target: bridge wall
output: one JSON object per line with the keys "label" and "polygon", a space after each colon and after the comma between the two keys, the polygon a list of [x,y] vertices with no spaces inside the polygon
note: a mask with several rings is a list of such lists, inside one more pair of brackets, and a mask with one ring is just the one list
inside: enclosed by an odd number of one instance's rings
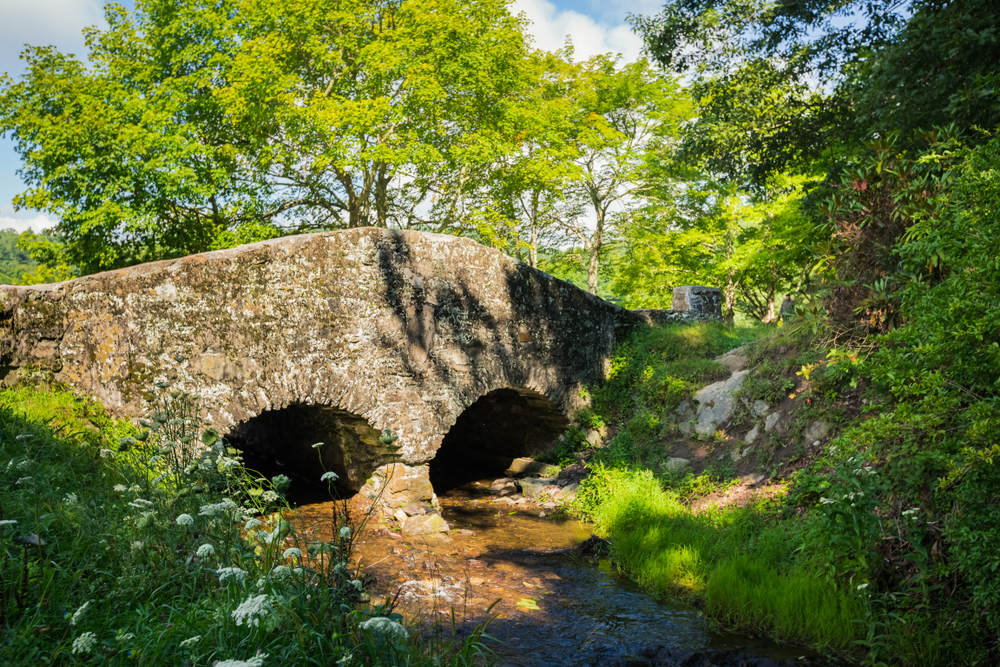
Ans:
{"label": "bridge wall", "polygon": [[93,275],[58,284],[26,287],[0,286],[0,362],[8,367],[34,366],[54,372],[56,378],[93,395],[118,415],[143,416],[151,386],[161,379],[199,395],[205,416],[225,432],[262,413],[294,405],[321,405],[362,417],[376,430],[391,429],[399,438],[401,461],[411,467],[429,461],[460,413],[490,390],[513,387],[549,398],[566,414],[580,408],[582,385],[601,379],[615,342],[641,321],[636,315],[468,239],[435,234],[366,228],[290,237]]}

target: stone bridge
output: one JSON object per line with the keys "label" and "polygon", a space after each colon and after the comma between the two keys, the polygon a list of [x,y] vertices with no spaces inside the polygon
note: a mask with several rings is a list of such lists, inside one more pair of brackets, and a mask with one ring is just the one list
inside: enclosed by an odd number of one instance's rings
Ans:
{"label": "stone bridge", "polygon": [[[674,294],[683,311],[628,311],[468,239],[428,233],[365,228],[290,237],[83,277],[59,284],[24,287],[0,286],[0,362],[7,372],[19,367],[51,371],[56,378],[96,397],[116,415],[144,416],[154,383],[163,382],[198,395],[203,417],[244,450],[277,460],[311,477],[318,477],[317,442],[325,467],[339,473],[344,492],[389,479],[388,504],[433,498],[431,461],[507,460],[550,449],[568,425],[568,417],[585,404],[583,386],[601,380],[615,342],[648,320],[718,318],[719,298],[715,288],[686,288]],[[393,463],[377,436],[385,428],[399,437]]]}

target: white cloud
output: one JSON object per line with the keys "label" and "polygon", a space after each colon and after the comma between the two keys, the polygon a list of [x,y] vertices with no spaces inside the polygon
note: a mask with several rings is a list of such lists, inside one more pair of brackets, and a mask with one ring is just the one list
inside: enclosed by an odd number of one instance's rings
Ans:
{"label": "white cloud", "polygon": [[0,230],[5,230],[12,229],[18,233],[26,231],[30,229],[36,233],[40,232],[44,229],[51,228],[57,224],[57,220],[46,215],[32,211],[30,213],[32,217],[17,218],[13,217],[0,216]]}
{"label": "white cloud", "polygon": [[534,38],[536,47],[551,52],[562,47],[568,35],[573,43],[575,60],[581,61],[602,53],[620,53],[626,62],[638,59],[642,46],[642,40],[625,23],[611,24],[572,10],[560,10],[548,0],[515,0],[512,7],[513,13],[523,13],[530,23],[527,30]]}

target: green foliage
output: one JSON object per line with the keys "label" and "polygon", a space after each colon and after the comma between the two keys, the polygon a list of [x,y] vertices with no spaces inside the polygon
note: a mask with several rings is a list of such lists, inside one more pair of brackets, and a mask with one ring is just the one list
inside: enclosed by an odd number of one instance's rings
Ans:
{"label": "green foliage", "polygon": [[[242,467],[238,455],[214,434],[201,429],[191,397],[177,391],[161,392],[145,430],[108,417],[96,402],[63,392],[18,388],[0,394],[0,623],[4,636],[4,656],[14,664],[208,664],[216,661],[243,660],[240,664],[471,665],[483,651],[479,630],[473,640],[451,646],[431,646],[399,624],[400,617],[387,608],[362,606],[363,586],[350,565],[350,550],[357,533],[344,507],[337,508],[323,540],[306,543],[286,516],[287,505],[265,479]],[[185,451],[184,440],[211,443],[199,455]]]}
{"label": "green foliage", "polygon": [[592,517],[598,530],[612,542],[614,555],[621,567],[638,581],[660,591],[703,602],[707,616],[726,627],[848,651],[859,634],[851,620],[862,615],[860,600],[810,569],[798,555],[811,525],[806,521],[783,521],[765,506],[750,506],[740,509],[713,510],[695,514],[681,501],[682,493],[664,489],[650,471],[624,471],[598,466],[582,485],[579,495],[581,509]]}

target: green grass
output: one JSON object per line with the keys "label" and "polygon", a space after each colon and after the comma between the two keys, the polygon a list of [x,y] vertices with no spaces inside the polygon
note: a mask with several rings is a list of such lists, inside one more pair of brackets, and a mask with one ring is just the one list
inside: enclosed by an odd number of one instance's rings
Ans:
{"label": "green grass", "polygon": [[707,615],[721,625],[739,631],[765,634],[773,638],[840,650],[849,650],[858,637],[858,625],[851,621],[865,615],[861,600],[815,570],[798,553],[809,527],[804,520],[779,520],[779,515],[760,505],[693,514],[674,491],[665,490],[651,471],[598,468],[585,482],[581,494],[582,508],[594,521],[599,532],[611,540],[618,565],[639,582],[659,592],[703,604]]}
{"label": "green grass", "polygon": [[[418,632],[403,630],[389,609],[364,604],[362,586],[350,564],[351,544],[358,534],[343,511],[330,517],[329,542],[304,543],[284,516],[283,479],[267,480],[241,466],[235,451],[198,426],[189,398],[179,392],[160,392],[149,430],[111,419],[93,400],[77,398],[65,391],[22,389],[0,391],[0,653],[13,665],[213,665],[232,667],[255,665],[481,665],[483,649],[478,635],[457,644],[427,644]],[[190,444],[205,442],[204,454],[194,453]]]}

